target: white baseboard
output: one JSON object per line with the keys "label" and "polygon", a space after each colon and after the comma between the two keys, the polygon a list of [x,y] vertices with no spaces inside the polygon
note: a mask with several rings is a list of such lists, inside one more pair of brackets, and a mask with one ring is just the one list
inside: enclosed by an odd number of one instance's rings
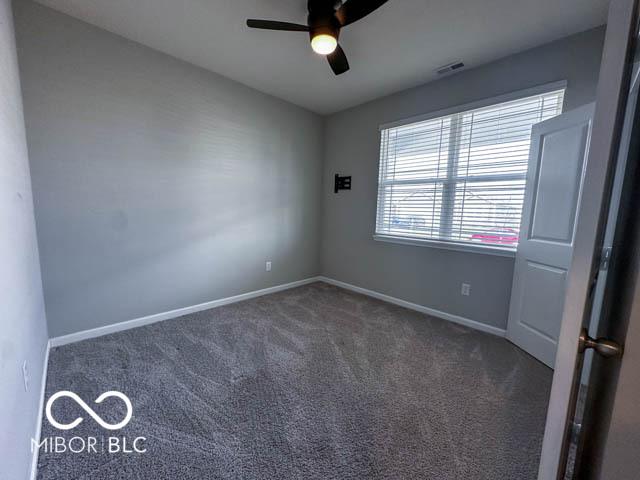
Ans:
{"label": "white baseboard", "polygon": [[337,286],[387,302],[449,321],[501,337],[506,337],[506,330],[502,329],[473,320],[441,311],[421,305],[413,303],[371,290],[370,290],[320,275],[319,280],[329,284]]}
{"label": "white baseboard", "polygon": [[[37,417],[37,421],[34,438],[38,446],[40,442],[43,416],[45,397],[46,385],[48,369],[48,364],[49,354],[51,346],[51,342],[47,341],[41,380],[40,396]],[[30,475],[30,480],[36,480],[37,476],[37,469],[39,450],[37,447],[32,453],[32,459]]]}
{"label": "white baseboard", "polygon": [[503,337],[507,334],[505,330],[473,320],[414,303],[327,277],[323,276],[317,276],[293,282],[199,304],[143,317],[53,338],[50,339],[48,348],[60,346],[142,326],[225,305],[282,291],[315,282],[320,281],[340,287],[410,309],[495,335]]}
{"label": "white baseboard", "polygon": [[51,347],[56,347],[117,332],[139,327],[201,311],[246,300],[312,283],[320,280],[319,276],[263,289],[199,304],[143,317],[97,328],[82,331],[62,336],[51,338],[50,343]]}

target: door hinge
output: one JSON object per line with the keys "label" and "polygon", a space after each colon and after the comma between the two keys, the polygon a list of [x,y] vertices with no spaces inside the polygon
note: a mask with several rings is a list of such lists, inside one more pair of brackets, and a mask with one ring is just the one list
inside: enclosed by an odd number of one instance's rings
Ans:
{"label": "door hinge", "polygon": [[608,268],[610,263],[612,251],[612,247],[604,247],[601,254],[600,266],[600,270],[606,271]]}

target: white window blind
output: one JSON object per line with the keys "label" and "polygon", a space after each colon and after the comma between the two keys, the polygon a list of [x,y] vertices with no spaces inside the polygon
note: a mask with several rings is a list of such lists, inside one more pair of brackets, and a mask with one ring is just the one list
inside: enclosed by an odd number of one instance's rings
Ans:
{"label": "white window blind", "polygon": [[532,125],[562,113],[564,89],[418,122],[382,129],[376,231],[377,235],[515,249],[518,242]]}

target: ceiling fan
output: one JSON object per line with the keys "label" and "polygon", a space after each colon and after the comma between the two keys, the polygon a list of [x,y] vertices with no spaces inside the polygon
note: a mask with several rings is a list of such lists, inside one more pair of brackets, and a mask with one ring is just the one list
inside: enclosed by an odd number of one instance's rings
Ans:
{"label": "ceiling fan", "polygon": [[310,36],[312,49],[317,53],[326,56],[331,67],[335,74],[339,75],[349,70],[349,64],[346,55],[338,43],[341,28],[353,23],[368,15],[388,1],[387,0],[324,0],[308,0],[308,13],[307,25],[276,21],[251,19],[247,20],[247,26],[251,28],[285,31],[308,32]]}

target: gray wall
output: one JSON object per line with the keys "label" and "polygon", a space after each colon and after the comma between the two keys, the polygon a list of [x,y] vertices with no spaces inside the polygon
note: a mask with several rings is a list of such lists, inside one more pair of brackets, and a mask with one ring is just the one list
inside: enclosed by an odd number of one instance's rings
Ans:
{"label": "gray wall", "polygon": [[[375,223],[379,145],[378,128],[381,124],[559,80],[568,80],[564,109],[571,109],[594,100],[605,29],[601,28],[586,32],[515,55],[490,64],[412,89],[333,115],[327,119],[323,193],[324,197],[322,256],[322,271],[324,275],[406,300],[501,328],[506,328],[514,261],[509,258],[377,242],[372,239]],[[353,189],[336,195],[333,191],[333,177],[335,173],[353,175]],[[459,294],[462,281],[472,284],[471,295],[465,298]]]}
{"label": "gray wall", "polygon": [[[35,435],[47,338],[47,333],[33,207],[18,69],[10,0],[0,0],[0,478],[20,480],[29,478],[30,458],[30,438]],[[25,391],[22,374],[22,364],[26,360],[30,378],[29,389]]]}
{"label": "gray wall", "polygon": [[[380,124],[557,80],[569,81],[565,107],[569,109],[594,100],[604,29],[593,30],[416,88],[323,118],[31,2],[20,2],[17,14],[17,31],[49,331],[55,337],[312,276],[320,272],[327,276],[501,328],[506,324],[514,260],[502,257],[381,243],[373,241]],[[331,182],[334,172],[354,175],[353,191],[333,195]],[[460,282],[472,283],[471,297],[460,296]],[[264,261],[273,260],[273,272],[264,272]],[[325,180],[322,192],[317,178]]]}
{"label": "gray wall", "polygon": [[618,325],[610,327],[619,334],[608,336],[615,339],[623,338],[623,325],[629,323],[624,342],[624,353],[620,364],[607,367],[601,364],[602,375],[598,378],[607,392],[598,398],[597,413],[603,412],[596,420],[596,426],[603,430],[599,436],[604,440],[603,451],[595,450],[592,445],[589,453],[595,455],[587,457],[599,470],[597,476],[594,471],[584,478],[598,478],[602,480],[616,480],[637,479],[640,471],[640,410],[638,400],[640,396],[640,331],[640,256],[637,250],[625,259],[631,266],[625,277],[626,283],[619,285],[626,290],[615,298],[620,305],[615,311],[617,315],[613,317]]}
{"label": "gray wall", "polygon": [[[317,115],[33,3],[16,4],[16,23],[47,316],[52,337],[102,326],[318,275],[319,258],[323,120]],[[273,261],[273,272],[264,272],[267,259]]]}

